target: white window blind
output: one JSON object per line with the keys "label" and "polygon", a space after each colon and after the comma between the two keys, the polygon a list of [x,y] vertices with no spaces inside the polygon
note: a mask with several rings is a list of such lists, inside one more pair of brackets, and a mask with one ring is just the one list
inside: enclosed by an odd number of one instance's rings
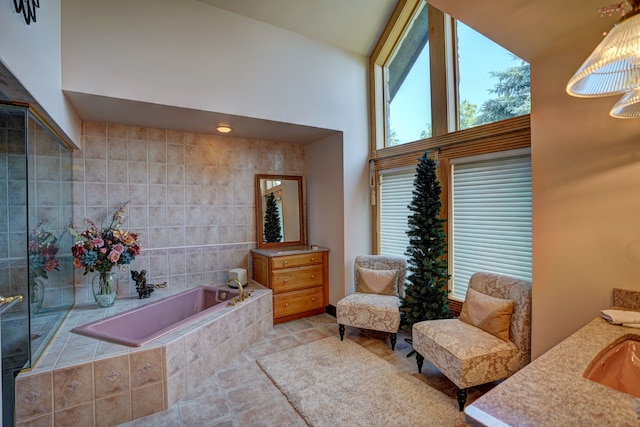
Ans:
{"label": "white window blind", "polygon": [[452,162],[452,207],[450,228],[453,242],[450,252],[452,263],[452,299],[463,301],[466,295],[469,279],[475,272],[484,271],[502,274],[531,281],[531,164],[530,153],[523,155],[466,162],[462,159]]}
{"label": "white window blind", "polygon": [[408,218],[411,213],[408,207],[413,199],[413,194],[415,175],[415,168],[380,172],[380,205],[379,209],[380,219],[380,226],[379,233],[380,243],[379,254],[384,255],[406,257],[405,253],[409,244],[409,239],[407,235],[408,225]]}

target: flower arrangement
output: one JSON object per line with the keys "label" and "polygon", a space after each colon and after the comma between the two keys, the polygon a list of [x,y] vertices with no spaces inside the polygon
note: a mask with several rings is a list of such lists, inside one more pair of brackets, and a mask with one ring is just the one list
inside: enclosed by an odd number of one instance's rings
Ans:
{"label": "flower arrangement", "polygon": [[29,236],[28,250],[29,256],[29,267],[34,277],[42,277],[48,280],[48,273],[54,270],[59,270],[59,262],[55,257],[59,249],[56,245],[58,238],[50,231],[45,230],[41,228],[45,221],[40,221]]}
{"label": "flower arrangement", "polygon": [[84,219],[90,227],[82,232],[78,232],[72,228],[69,230],[76,241],[71,248],[73,259],[73,264],[76,269],[85,268],[85,273],[98,271],[101,277],[101,285],[100,294],[111,293],[110,284],[106,279],[114,266],[122,267],[131,263],[140,252],[140,245],[137,234],[126,230],[122,230],[125,208],[128,202],[114,212],[110,223],[106,228],[100,229],[92,220]]}

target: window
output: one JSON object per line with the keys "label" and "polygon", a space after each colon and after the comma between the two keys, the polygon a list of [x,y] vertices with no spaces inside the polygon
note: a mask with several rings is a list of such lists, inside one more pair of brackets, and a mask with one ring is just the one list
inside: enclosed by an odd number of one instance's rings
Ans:
{"label": "window", "polygon": [[[450,301],[453,309],[459,312],[469,279],[463,275],[474,269],[488,270],[523,278],[531,275],[531,190],[530,157],[525,154],[524,164],[528,164],[528,171],[510,167],[501,163],[506,152],[511,160],[523,155],[518,150],[531,150],[529,70],[528,64],[465,25],[422,0],[403,0],[398,6],[371,55],[370,64],[370,90],[372,126],[371,157],[372,177],[377,177],[379,188],[377,203],[373,206],[372,216],[376,222],[373,232],[373,253],[406,256],[409,207],[412,200],[414,175],[417,159],[427,151],[432,158],[438,153],[439,164],[437,172],[441,187],[442,218],[446,219],[449,269],[455,293]],[[503,234],[504,243],[486,243],[501,246],[500,251],[475,245],[474,254],[482,256],[484,251],[492,255],[479,268],[478,264],[465,266],[465,258],[475,263],[474,257],[465,255],[465,249],[477,244],[472,233],[465,233],[465,220],[474,228],[483,224],[484,207],[462,207],[464,174],[490,161],[496,162],[482,178],[470,183],[478,186],[465,189],[481,203],[483,194],[480,185],[493,179],[501,192],[511,189],[511,181],[520,179],[524,172],[523,190],[530,200],[522,206],[522,227],[524,231],[519,248],[511,247],[512,252],[520,251],[517,255],[504,253],[513,242]],[[515,189],[503,199],[504,204],[519,203],[520,194]],[[490,231],[477,240],[491,241],[499,232]],[[424,85],[425,90],[409,90],[418,84],[415,79]],[[498,214],[513,213],[511,207],[499,210]],[[499,222],[512,221],[501,216]],[[403,96],[403,90],[414,96]]]}
{"label": "window", "polygon": [[530,113],[530,77],[529,64],[459,21],[456,21],[458,72],[458,117],[459,129],[464,129]]}
{"label": "window", "polygon": [[485,271],[507,275],[530,281],[531,277],[531,162],[529,150],[488,155],[457,159],[451,162],[451,191],[450,234],[452,243],[449,250],[452,294],[451,298],[460,301],[464,301],[470,276],[479,271]]}
{"label": "window", "polygon": [[387,146],[397,145],[425,138],[431,136],[430,75],[428,35],[428,17],[426,3],[422,5],[412,21],[408,30],[400,43],[393,53],[385,69],[386,124]]}
{"label": "window", "polygon": [[528,114],[530,110],[530,75],[529,64],[466,25],[421,0],[407,0],[399,5],[401,11],[395,14],[397,21],[392,21],[385,32],[389,37],[380,41],[372,55],[373,108],[376,148],[392,147]]}
{"label": "window", "polygon": [[408,226],[408,218],[411,213],[408,207],[413,199],[413,186],[415,178],[415,167],[396,170],[382,171],[380,175],[380,232],[379,255],[406,257],[405,253],[409,244],[409,239],[407,234]]}

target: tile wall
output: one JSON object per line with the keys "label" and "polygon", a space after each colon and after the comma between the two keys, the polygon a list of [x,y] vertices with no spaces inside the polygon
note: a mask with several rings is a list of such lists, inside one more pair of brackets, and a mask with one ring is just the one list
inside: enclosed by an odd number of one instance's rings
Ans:
{"label": "tile wall", "polygon": [[[83,150],[77,150],[73,156],[73,220],[77,229],[84,230],[84,217],[99,222],[109,217],[123,203],[128,201],[126,228],[140,234],[144,252],[130,265],[133,270],[147,270],[148,283],[166,282],[173,292],[202,284],[220,284],[226,281],[229,268],[248,267],[250,249],[256,246],[254,174],[305,174],[305,145],[175,131],[95,122],[83,122]],[[92,303],[88,277],[76,270],[76,304]],[[119,296],[135,295],[135,285],[126,272],[121,272]]]}

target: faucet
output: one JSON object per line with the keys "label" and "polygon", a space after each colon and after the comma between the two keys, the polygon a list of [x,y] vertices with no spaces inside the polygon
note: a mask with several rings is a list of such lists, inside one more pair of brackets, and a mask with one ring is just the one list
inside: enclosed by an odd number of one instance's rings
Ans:
{"label": "faucet", "polygon": [[239,291],[239,302],[243,302],[245,298],[244,295],[244,291],[243,287],[241,283],[238,279],[234,277],[227,280],[226,285],[229,285],[229,283],[234,282],[236,283]]}

